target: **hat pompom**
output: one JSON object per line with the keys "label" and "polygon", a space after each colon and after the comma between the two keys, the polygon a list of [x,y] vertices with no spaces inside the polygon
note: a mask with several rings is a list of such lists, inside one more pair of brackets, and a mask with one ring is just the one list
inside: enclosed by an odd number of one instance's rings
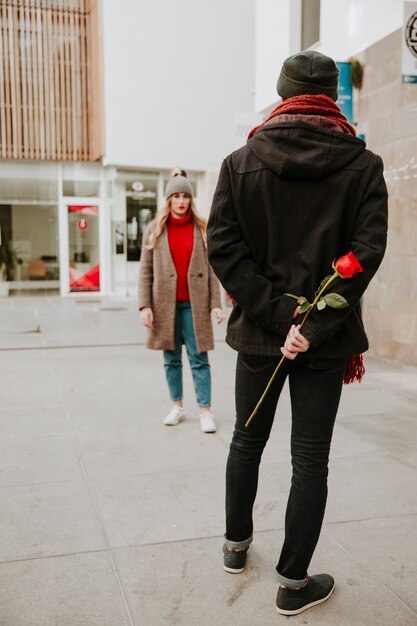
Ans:
{"label": "hat pompom", "polygon": [[171,178],[176,176],[180,176],[187,177],[187,175],[186,171],[181,168],[177,166],[171,170],[170,175]]}

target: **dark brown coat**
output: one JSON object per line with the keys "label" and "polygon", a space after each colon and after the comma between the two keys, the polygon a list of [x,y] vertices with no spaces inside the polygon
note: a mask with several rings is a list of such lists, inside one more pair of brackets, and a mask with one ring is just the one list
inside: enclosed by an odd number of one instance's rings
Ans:
{"label": "dark brown coat", "polygon": [[[148,250],[146,247],[151,233],[155,227],[155,221],[151,221],[144,233],[139,278],[139,309],[148,306],[152,308],[154,316],[154,328],[148,330],[146,347],[150,349],[163,350],[174,350],[175,346],[174,333],[174,326],[176,307],[177,283],[177,274],[170,250],[166,227],[158,239],[153,250]],[[208,263],[207,254],[199,228],[194,223],[194,245],[188,272],[188,283],[195,335],[198,351],[203,352],[214,349],[214,343],[211,316],[211,309],[221,307],[219,283]]]}

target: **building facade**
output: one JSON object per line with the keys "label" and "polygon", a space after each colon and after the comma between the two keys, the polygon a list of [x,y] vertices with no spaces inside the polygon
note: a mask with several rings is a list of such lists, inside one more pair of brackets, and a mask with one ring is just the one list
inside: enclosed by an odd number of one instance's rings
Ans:
{"label": "building facade", "polygon": [[[70,289],[70,282],[77,289],[75,274],[89,283],[91,289],[99,287],[100,256],[97,241],[97,214],[87,223],[85,237],[79,240],[78,231],[82,233],[73,217],[83,214],[81,194],[93,198],[99,196],[98,168],[91,163],[99,161],[103,153],[103,106],[101,78],[100,23],[99,7],[96,0],[47,1],[18,0],[0,2],[0,227],[1,246],[12,251],[5,276],[13,289],[29,289],[42,283],[42,287]],[[76,265],[83,249],[86,261],[82,269]],[[64,263],[65,244],[71,255]],[[68,272],[61,272],[65,264]]]}
{"label": "building facade", "polygon": [[8,246],[15,255],[11,269],[2,273],[12,294],[28,290],[58,290],[64,296],[136,294],[143,229],[164,202],[164,190],[170,170],[177,164],[187,170],[200,212],[207,215],[221,160],[235,147],[235,113],[253,111],[254,41],[254,0],[213,1],[199,5],[189,0],[173,3],[168,1],[106,0],[1,0],[0,9],[0,246]]}

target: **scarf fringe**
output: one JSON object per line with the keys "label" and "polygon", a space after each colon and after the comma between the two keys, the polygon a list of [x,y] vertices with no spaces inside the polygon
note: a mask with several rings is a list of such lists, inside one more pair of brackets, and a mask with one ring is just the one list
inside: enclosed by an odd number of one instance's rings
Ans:
{"label": "scarf fringe", "polygon": [[363,361],[363,354],[355,355],[348,358],[347,364],[344,376],[343,383],[348,384],[352,383],[356,381],[360,383],[365,373],[365,369]]}

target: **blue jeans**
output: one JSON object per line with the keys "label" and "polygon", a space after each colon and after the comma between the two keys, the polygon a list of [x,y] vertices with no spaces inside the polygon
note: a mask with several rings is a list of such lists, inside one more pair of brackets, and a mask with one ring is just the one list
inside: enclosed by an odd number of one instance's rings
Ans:
{"label": "blue jeans", "polygon": [[174,401],[182,400],[183,396],[182,365],[182,344],[185,344],[186,349],[192,373],[197,402],[200,407],[205,408],[211,406],[211,375],[207,352],[199,352],[197,348],[193,324],[191,305],[189,301],[177,301],[175,324],[175,351],[164,350],[164,366],[171,399]]}
{"label": "blue jeans", "polygon": [[298,355],[294,361],[286,361],[277,376],[263,403],[247,430],[245,423],[263,392],[280,358],[269,356],[257,356],[238,353],[236,373],[236,422],[228,459],[226,475],[226,542],[229,547],[245,547],[251,543],[253,532],[252,512],[257,491],[259,466],[264,447],[268,440],[273,423],[278,400],[287,375],[289,379],[292,413],[291,449],[293,473],[285,520],[285,538],[278,564],[276,568],[280,582],[295,587],[304,586],[308,567],[320,534],[327,498],[328,461],[334,423],[340,399],[346,362],[346,358],[311,358],[308,353]]}

